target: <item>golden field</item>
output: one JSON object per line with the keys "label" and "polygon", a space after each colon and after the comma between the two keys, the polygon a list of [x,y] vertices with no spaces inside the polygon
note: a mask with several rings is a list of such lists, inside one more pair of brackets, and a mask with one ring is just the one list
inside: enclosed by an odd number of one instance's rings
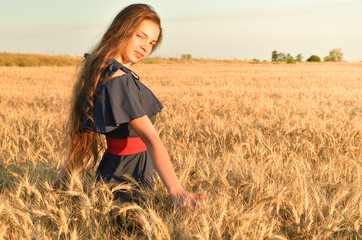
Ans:
{"label": "golden field", "polygon": [[[95,183],[95,169],[81,176],[74,173],[66,190],[52,190],[51,183],[66,157],[65,125],[68,115],[70,94],[77,67],[0,67],[0,215],[0,239],[362,239],[362,160],[361,156],[362,104],[362,63],[251,64],[240,62],[192,61],[171,64],[139,64],[132,67],[146,85],[150,87],[163,103],[165,107],[157,119],[156,126],[168,150],[177,173],[186,189],[198,192],[205,190],[209,193],[199,208],[175,212],[165,189],[159,179],[154,192],[146,193],[145,201],[138,205],[113,203],[109,186]],[[126,191],[129,186],[118,186]],[[114,224],[118,218],[122,225]]]}

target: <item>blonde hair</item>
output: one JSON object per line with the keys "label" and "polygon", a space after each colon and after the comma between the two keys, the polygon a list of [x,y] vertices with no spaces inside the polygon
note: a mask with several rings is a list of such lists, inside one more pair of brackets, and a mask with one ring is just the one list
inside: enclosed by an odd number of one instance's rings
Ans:
{"label": "blonde hair", "polygon": [[[95,48],[91,51],[89,56],[83,61],[83,65],[78,78],[74,86],[71,111],[68,123],[68,134],[70,139],[69,146],[69,156],[68,161],[70,161],[73,168],[79,169],[82,171],[89,167],[93,168],[96,165],[100,149],[99,142],[100,144],[99,134],[89,130],[83,129],[82,122],[82,117],[84,110],[87,120],[94,122],[91,112],[94,103],[96,90],[108,66],[107,61],[114,57],[119,56],[123,53],[128,42],[140,24],[145,20],[149,20],[159,25],[160,29],[160,34],[156,44],[153,48],[154,51],[162,40],[162,31],[160,19],[156,12],[149,5],[143,4],[132,4],[125,8],[120,12],[116,16]],[[88,103],[86,109],[84,108],[87,100]]]}

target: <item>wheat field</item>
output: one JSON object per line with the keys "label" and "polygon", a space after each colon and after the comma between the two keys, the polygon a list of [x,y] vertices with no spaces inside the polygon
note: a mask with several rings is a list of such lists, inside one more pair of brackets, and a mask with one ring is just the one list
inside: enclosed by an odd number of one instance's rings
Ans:
{"label": "wheat field", "polygon": [[[143,82],[153,90],[165,107],[156,122],[156,127],[169,153],[177,174],[187,190],[198,192],[206,190],[208,194],[200,206],[175,212],[168,194],[158,178],[154,192],[145,192],[145,199],[139,204],[122,204],[112,200],[112,191],[109,185],[95,183],[95,169],[82,175],[74,173],[69,181],[67,188],[62,190],[52,190],[51,183],[67,156],[65,126],[69,109],[69,99],[76,72],[76,67],[0,67],[0,216],[0,239],[362,239],[362,161],[361,157],[362,103],[362,63],[249,64],[244,62],[191,61],[171,64],[137,64],[133,68]],[[126,191],[130,186],[121,185],[117,188]]]}

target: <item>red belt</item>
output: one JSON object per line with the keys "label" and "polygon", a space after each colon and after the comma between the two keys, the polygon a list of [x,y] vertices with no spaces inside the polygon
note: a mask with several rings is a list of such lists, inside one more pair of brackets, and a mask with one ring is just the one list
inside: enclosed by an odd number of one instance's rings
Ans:
{"label": "red belt", "polygon": [[134,154],[148,150],[147,149],[147,147],[145,143],[139,137],[131,138],[117,139],[106,136],[107,146],[107,150],[110,154],[117,155],[127,155]]}

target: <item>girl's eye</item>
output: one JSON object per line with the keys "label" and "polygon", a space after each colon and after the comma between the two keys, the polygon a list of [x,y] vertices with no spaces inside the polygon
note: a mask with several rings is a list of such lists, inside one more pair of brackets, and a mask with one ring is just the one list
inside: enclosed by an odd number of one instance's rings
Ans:
{"label": "girl's eye", "polygon": [[136,36],[139,38],[143,40],[145,38],[141,35],[137,34]]}

